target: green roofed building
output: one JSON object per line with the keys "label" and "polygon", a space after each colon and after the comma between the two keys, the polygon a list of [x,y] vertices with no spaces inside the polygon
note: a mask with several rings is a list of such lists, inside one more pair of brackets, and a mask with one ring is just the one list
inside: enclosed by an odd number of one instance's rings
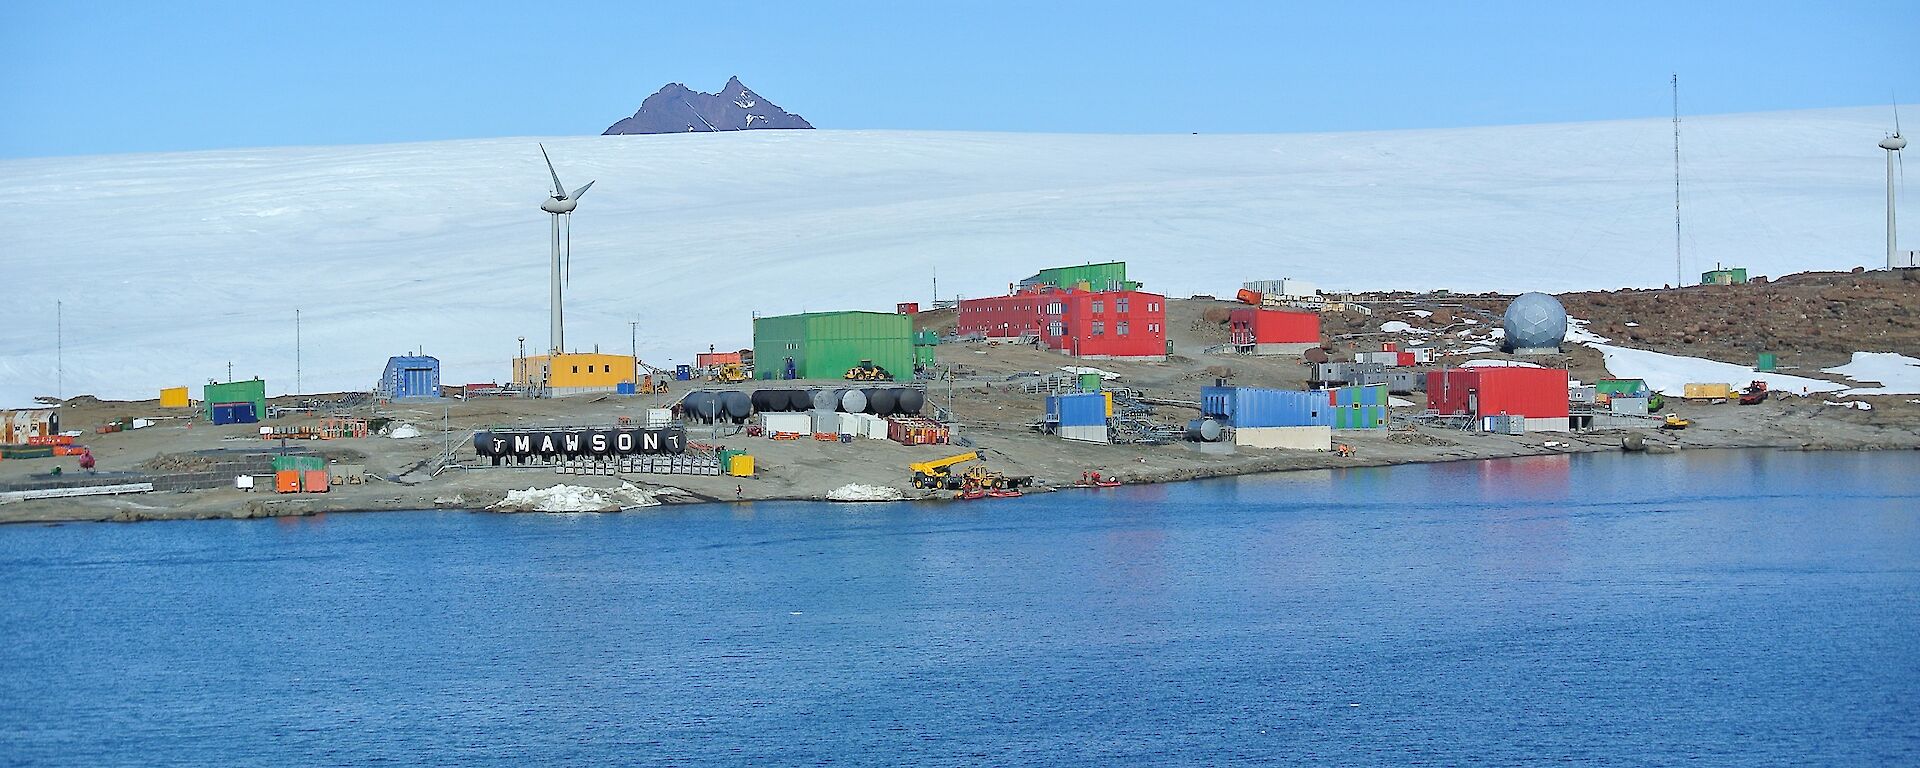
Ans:
{"label": "green roofed building", "polygon": [[1127,279],[1125,262],[1109,262],[1105,263],[1044,269],[1019,283],[1022,288],[1044,285],[1049,285],[1066,290],[1110,291],[1130,291],[1139,289],[1140,284]]}
{"label": "green roofed building", "polygon": [[900,314],[862,311],[846,311],[755,318],[754,323],[754,366],[757,379],[787,379],[790,360],[794,379],[841,379],[848,370],[866,360],[887,370],[897,380],[909,380],[913,377],[914,361],[912,317]]}

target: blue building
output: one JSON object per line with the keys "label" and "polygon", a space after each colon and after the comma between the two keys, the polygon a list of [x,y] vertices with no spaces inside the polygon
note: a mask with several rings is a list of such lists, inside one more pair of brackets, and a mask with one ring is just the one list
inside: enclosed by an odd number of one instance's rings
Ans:
{"label": "blue building", "polygon": [[432,356],[397,356],[390,358],[375,393],[379,397],[391,400],[415,398],[441,398],[440,362]]}

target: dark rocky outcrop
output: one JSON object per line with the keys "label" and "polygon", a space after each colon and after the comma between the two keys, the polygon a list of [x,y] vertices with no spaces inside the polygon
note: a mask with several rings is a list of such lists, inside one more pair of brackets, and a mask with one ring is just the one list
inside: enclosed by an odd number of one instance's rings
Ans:
{"label": "dark rocky outcrop", "polygon": [[645,99],[640,108],[633,116],[620,120],[607,129],[602,135],[650,134],[773,129],[812,129],[812,125],[799,115],[790,113],[746,87],[735,76],[716,94],[694,91],[679,83],[671,83]]}

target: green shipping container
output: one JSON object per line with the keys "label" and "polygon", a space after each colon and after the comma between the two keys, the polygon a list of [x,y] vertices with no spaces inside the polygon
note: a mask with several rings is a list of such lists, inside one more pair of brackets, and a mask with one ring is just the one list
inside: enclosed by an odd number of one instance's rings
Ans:
{"label": "green shipping container", "polygon": [[272,468],[275,472],[284,471],[311,471],[324,470],[328,467],[325,458],[315,456],[292,455],[283,455],[272,458]]}
{"label": "green shipping container", "polygon": [[1601,379],[1595,385],[1597,394],[1612,396],[1619,396],[1634,397],[1649,391],[1649,389],[1644,379]]}
{"label": "green shipping container", "polygon": [[866,360],[887,370],[897,380],[910,379],[914,368],[911,317],[892,313],[851,311],[847,312],[815,313],[759,318],[754,320],[754,344],[756,376],[762,379],[784,379],[787,360],[792,359],[797,379],[841,379],[847,370]]}
{"label": "green shipping container", "polygon": [[1776,369],[1777,361],[1775,353],[1759,353],[1755,369],[1757,371],[1772,371]]}
{"label": "green shipping container", "polygon": [[203,417],[212,420],[212,409],[215,404],[247,402],[253,403],[256,419],[265,420],[267,415],[264,379],[219,383],[209,383],[203,387]]}
{"label": "green shipping container", "polygon": [[918,345],[913,348],[915,370],[932,369],[936,364],[936,354],[934,346],[922,346]]}
{"label": "green shipping container", "polygon": [[1081,373],[1078,377],[1078,386],[1081,392],[1098,392],[1102,390],[1102,383],[1101,376],[1097,373]]}

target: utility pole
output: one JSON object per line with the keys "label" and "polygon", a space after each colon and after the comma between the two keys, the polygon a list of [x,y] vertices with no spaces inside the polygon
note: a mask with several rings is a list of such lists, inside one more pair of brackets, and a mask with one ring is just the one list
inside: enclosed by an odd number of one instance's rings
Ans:
{"label": "utility pole", "polygon": [[57,299],[56,304],[56,398],[64,400],[63,322],[63,301]]}
{"label": "utility pole", "polygon": [[299,395],[302,391],[301,336],[301,324],[300,311],[297,307],[295,311],[296,327],[296,384],[294,390],[295,396]]}
{"label": "utility pole", "polygon": [[1673,73],[1672,79],[1674,163],[1676,280],[1673,287],[1678,288],[1685,286],[1681,250],[1681,188],[1680,165],[1680,118],[1678,104],[1677,73]]}
{"label": "utility pole", "polygon": [[632,358],[632,381],[635,386],[637,393],[639,380],[639,364],[637,354],[637,321],[630,321],[630,355]]}
{"label": "utility pole", "polygon": [[226,379],[227,382],[233,382],[232,365],[231,361],[228,361],[226,366],[227,370]]}

